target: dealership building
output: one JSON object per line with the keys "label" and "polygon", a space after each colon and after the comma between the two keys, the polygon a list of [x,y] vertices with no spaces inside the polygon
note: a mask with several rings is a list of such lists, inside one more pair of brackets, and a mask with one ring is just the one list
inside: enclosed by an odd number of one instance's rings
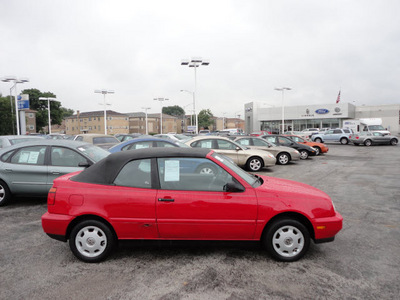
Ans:
{"label": "dealership building", "polygon": [[[285,106],[283,115],[285,131],[301,131],[307,128],[334,128],[343,127],[343,122],[347,120],[367,118],[382,118],[382,126],[388,129],[392,135],[400,135],[400,104],[369,106],[364,105],[358,106],[348,103],[335,103],[333,104],[319,104],[295,106]],[[260,102],[250,102],[245,105],[245,130],[249,133],[262,130],[269,130],[278,131],[282,126],[282,106],[278,107],[271,107],[271,105]]]}

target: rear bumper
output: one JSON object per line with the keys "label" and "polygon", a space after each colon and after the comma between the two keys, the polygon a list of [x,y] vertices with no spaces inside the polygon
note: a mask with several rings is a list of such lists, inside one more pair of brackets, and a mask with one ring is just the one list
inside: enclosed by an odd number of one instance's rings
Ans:
{"label": "rear bumper", "polygon": [[318,243],[333,241],[336,234],[342,229],[343,223],[343,218],[337,211],[335,215],[336,216],[331,217],[314,219],[313,221],[313,225],[315,234],[315,242]]}
{"label": "rear bumper", "polygon": [[52,214],[48,212],[46,212],[42,217],[42,227],[45,233],[49,235],[49,236],[58,240],[66,240],[66,235],[68,226],[73,219],[74,217],[66,215],[56,214]]}

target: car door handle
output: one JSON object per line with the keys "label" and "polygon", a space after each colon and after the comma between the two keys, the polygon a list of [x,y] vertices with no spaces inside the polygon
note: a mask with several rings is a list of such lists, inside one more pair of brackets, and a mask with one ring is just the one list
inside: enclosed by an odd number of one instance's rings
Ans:
{"label": "car door handle", "polygon": [[5,171],[8,172],[13,172],[13,170],[11,169],[6,168]]}
{"label": "car door handle", "polygon": [[158,201],[161,202],[174,202],[174,199],[168,198],[158,198]]}
{"label": "car door handle", "polygon": [[51,172],[53,175],[57,175],[61,173],[58,171],[53,171]]}

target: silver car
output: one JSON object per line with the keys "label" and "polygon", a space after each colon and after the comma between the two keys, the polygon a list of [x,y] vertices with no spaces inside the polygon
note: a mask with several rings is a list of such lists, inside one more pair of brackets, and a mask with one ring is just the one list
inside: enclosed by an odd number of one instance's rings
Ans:
{"label": "silver car", "polygon": [[276,158],[276,164],[286,165],[291,161],[300,160],[300,153],[296,149],[288,147],[282,146],[278,146],[272,143],[268,142],[264,139],[255,137],[237,137],[234,141],[239,144],[243,146],[248,147],[252,149],[257,149],[267,151],[273,154]]}
{"label": "silver car", "polygon": [[23,143],[0,150],[0,206],[7,204],[13,196],[38,196],[45,197],[52,185],[55,178],[65,174],[81,170],[104,158],[110,154],[109,152],[91,144],[84,142],[61,140],[40,139]]}
{"label": "silver car", "polygon": [[379,132],[362,132],[358,133],[355,133],[350,136],[350,140],[353,144],[357,146],[361,144],[368,146],[380,144],[384,144],[397,145],[398,143],[398,137],[390,135],[385,135]]}
{"label": "silver car", "polygon": [[45,138],[41,136],[25,135],[7,135],[3,136],[0,136],[0,149],[12,146],[13,145],[38,139],[43,139]]}
{"label": "silver car", "polygon": [[228,157],[239,166],[247,169],[247,170],[255,172],[260,170],[264,167],[274,166],[276,162],[275,156],[271,153],[267,151],[262,150],[252,149],[242,146],[232,141],[227,138],[214,136],[198,136],[184,143],[195,148],[201,148],[212,149],[216,152],[224,155]]}

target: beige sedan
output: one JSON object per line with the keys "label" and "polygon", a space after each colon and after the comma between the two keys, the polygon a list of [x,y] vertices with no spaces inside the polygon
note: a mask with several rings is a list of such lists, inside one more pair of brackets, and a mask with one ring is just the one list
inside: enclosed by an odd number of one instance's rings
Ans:
{"label": "beige sedan", "polygon": [[102,134],[80,134],[75,136],[74,140],[78,141],[82,141],[90,143],[107,150],[108,149],[113,146],[121,142],[116,138],[114,136]]}
{"label": "beige sedan", "polygon": [[270,167],[275,165],[276,159],[274,155],[267,151],[246,148],[226,138],[214,136],[199,136],[185,142],[188,145],[194,148],[200,148],[213,149],[215,152],[220,153],[230,158],[239,166],[253,172],[261,170],[264,167]]}
{"label": "beige sedan", "polygon": [[289,147],[282,146],[278,146],[265,140],[265,139],[249,136],[251,137],[237,137],[234,141],[239,144],[245,147],[248,147],[252,149],[257,149],[267,151],[273,154],[276,158],[276,164],[286,165],[291,161],[300,160],[300,153],[296,149]]}

